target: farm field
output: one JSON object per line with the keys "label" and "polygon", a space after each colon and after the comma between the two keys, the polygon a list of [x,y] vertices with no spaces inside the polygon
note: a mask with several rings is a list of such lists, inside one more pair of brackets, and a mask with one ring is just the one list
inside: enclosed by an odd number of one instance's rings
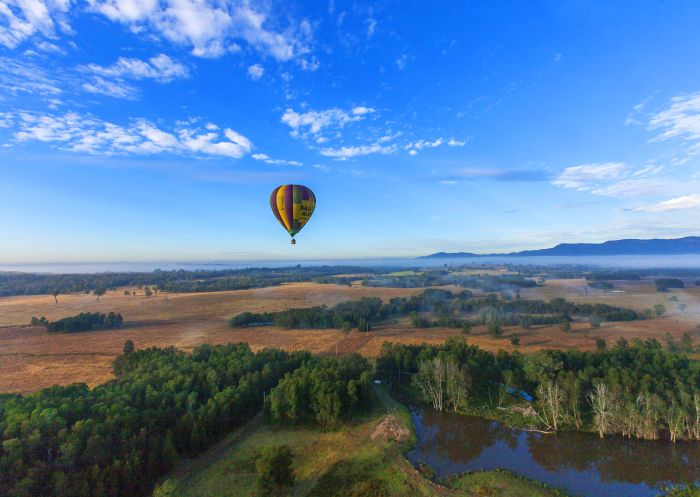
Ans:
{"label": "farm field", "polygon": [[[278,347],[286,350],[307,349],[314,353],[329,354],[357,352],[369,357],[377,356],[384,341],[407,343],[441,343],[448,337],[459,333],[458,329],[442,328],[414,329],[406,319],[376,327],[368,333],[333,330],[287,330],[274,327],[230,328],[226,322],[231,316],[245,311],[258,312],[319,305],[333,305],[342,301],[374,296],[384,299],[418,293],[424,289],[380,288],[300,283],[293,283],[269,288],[206,293],[173,294],[150,297],[124,295],[124,289],[109,292],[97,302],[93,295],[83,294],[60,295],[56,305],[52,296],[25,296],[0,298],[0,393],[26,393],[55,384],[85,383],[92,386],[112,379],[111,362],[121,352],[125,340],[132,340],[137,348],[174,346],[188,351],[203,343],[217,344],[244,341],[255,350],[266,347]],[[490,338],[485,327],[476,326],[469,337],[469,342],[491,351],[500,349],[527,352],[550,348],[593,350],[599,337],[612,344],[623,335],[627,340],[655,338],[663,342],[668,333],[678,342],[685,331],[692,333],[696,342],[700,316],[700,287],[664,293],[656,292],[651,281],[615,282],[616,292],[589,289],[584,280],[548,280],[544,286],[520,291],[523,299],[561,297],[580,302],[599,302],[642,310],[662,302],[669,312],[661,319],[603,324],[599,329],[591,329],[587,323],[574,323],[572,333],[562,333],[557,326],[535,326],[526,330],[519,327],[505,328],[503,339]],[[44,316],[51,320],[86,312],[121,312],[127,324],[123,329],[70,334],[48,334],[44,328],[27,325],[32,316]],[[510,341],[516,335],[521,345],[512,345]],[[683,312],[677,308],[682,302],[687,306]],[[678,300],[673,303],[668,300],[675,296]]]}

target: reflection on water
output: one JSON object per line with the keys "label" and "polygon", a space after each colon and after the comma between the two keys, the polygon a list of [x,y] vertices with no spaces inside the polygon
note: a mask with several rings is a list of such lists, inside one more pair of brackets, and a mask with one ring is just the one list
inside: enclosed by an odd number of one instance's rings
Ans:
{"label": "reflection on water", "polygon": [[481,418],[438,412],[428,409],[419,409],[412,413],[418,436],[418,445],[407,456],[413,462],[424,461],[435,469],[440,477],[475,470],[504,468],[581,496],[640,497],[653,496],[659,493],[657,489],[671,483],[688,483],[700,480],[700,443],[677,443],[609,438],[601,439],[592,434],[571,432],[552,435],[521,431],[505,427],[499,423]]}

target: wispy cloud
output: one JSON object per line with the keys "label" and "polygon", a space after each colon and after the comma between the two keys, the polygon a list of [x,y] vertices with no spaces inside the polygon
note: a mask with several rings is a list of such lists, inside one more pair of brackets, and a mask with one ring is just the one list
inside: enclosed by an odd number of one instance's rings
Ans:
{"label": "wispy cloud", "polygon": [[324,148],[320,150],[321,155],[328,157],[339,159],[345,159],[373,154],[381,154],[385,155],[394,153],[397,149],[395,145],[384,145],[377,143],[368,145],[352,146],[345,146],[337,148]]}
{"label": "wispy cloud", "polygon": [[259,80],[264,74],[264,68],[262,65],[258,64],[254,64],[254,65],[249,66],[247,70],[247,73],[250,78],[255,81]]}
{"label": "wispy cloud", "polygon": [[237,0],[223,2],[215,0],[171,0],[135,2],[131,0],[88,0],[91,9],[114,21],[125,25],[135,32],[147,30],[179,45],[190,47],[194,55],[204,57],[216,57],[228,52],[240,52],[239,42],[244,42],[257,51],[278,61],[296,60],[308,65],[312,33],[311,24],[307,21],[290,21],[285,29],[279,29],[277,20],[273,22],[271,7],[261,2]]}
{"label": "wispy cloud", "polygon": [[304,165],[301,162],[292,160],[275,159],[271,158],[266,154],[262,153],[256,153],[251,156],[254,160],[261,161],[267,164],[273,165],[290,166],[300,166]]}
{"label": "wispy cloud", "polygon": [[165,54],[160,54],[147,60],[142,60],[134,58],[119,57],[117,61],[111,66],[102,66],[95,64],[91,64],[79,66],[79,70],[103,77],[108,78],[133,79],[137,80],[144,79],[152,79],[162,83],[167,83],[176,79],[183,79],[189,77],[189,71],[185,65],[172,59]]}
{"label": "wispy cloud", "polygon": [[90,93],[99,94],[116,98],[131,100],[136,99],[137,92],[136,88],[120,80],[114,81],[108,80],[101,77],[96,77],[91,81],[83,84],[82,89]]}
{"label": "wispy cloud", "polygon": [[70,34],[71,30],[66,15],[71,5],[71,0],[3,0],[0,4],[0,44],[8,48],[14,48],[24,41],[33,36],[38,35],[50,38],[55,37],[57,29]]}
{"label": "wispy cloud", "polygon": [[670,199],[646,206],[635,209],[633,210],[655,212],[663,212],[667,211],[688,209],[700,207],[700,194],[690,194]]}
{"label": "wispy cloud", "polygon": [[420,140],[406,144],[404,147],[410,155],[417,155],[418,151],[427,148],[436,148],[443,145],[451,147],[463,147],[467,142],[464,140],[438,138],[431,140]]}
{"label": "wispy cloud", "polygon": [[553,181],[554,185],[566,188],[574,188],[580,190],[590,190],[594,188],[604,180],[613,180],[621,177],[627,168],[624,163],[596,163],[594,164],[586,164],[568,167]]}
{"label": "wispy cloud", "polygon": [[4,57],[0,57],[0,92],[15,94],[19,93],[36,94],[46,96],[57,95],[62,93],[61,82],[49,75],[45,69],[37,63]]}
{"label": "wispy cloud", "polygon": [[204,127],[196,126],[193,121],[181,122],[168,129],[163,129],[147,119],[133,119],[126,125],[119,125],[88,115],[74,113],[58,114],[20,112],[11,116],[12,121],[11,128],[15,128],[14,138],[17,143],[35,141],[44,142],[63,150],[93,154],[112,155],[135,155],[170,154],[192,156],[223,156],[233,158],[240,158],[249,153],[253,147],[249,139],[229,128],[220,131],[218,126],[210,124]]}
{"label": "wispy cloud", "polygon": [[648,127],[652,130],[659,130],[660,134],[655,138],[658,140],[663,140],[675,137],[679,137],[687,140],[700,141],[700,92],[691,94],[673,97],[667,107],[659,112],[651,116]]}
{"label": "wispy cloud", "polygon": [[305,136],[309,134],[316,135],[327,129],[336,129],[343,128],[347,123],[363,120],[366,115],[374,112],[374,109],[366,107],[355,107],[350,111],[345,111],[339,108],[332,108],[318,111],[312,110],[304,112],[298,112],[289,108],[285,111],[281,118],[281,122],[290,127],[292,136]]}

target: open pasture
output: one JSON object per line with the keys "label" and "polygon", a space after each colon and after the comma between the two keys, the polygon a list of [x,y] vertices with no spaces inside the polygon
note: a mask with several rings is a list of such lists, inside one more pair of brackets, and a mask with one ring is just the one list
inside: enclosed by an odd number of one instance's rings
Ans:
{"label": "open pasture", "polygon": [[[132,340],[137,348],[174,346],[188,351],[204,343],[217,344],[244,341],[255,350],[265,347],[279,347],[287,350],[306,349],[314,353],[330,354],[358,352],[370,357],[377,356],[384,341],[407,343],[440,343],[450,336],[458,335],[461,330],[445,328],[414,329],[405,319],[376,327],[368,333],[333,330],[289,330],[266,326],[232,329],[226,324],[229,317],[245,311],[259,312],[337,303],[374,295],[383,299],[420,293],[424,289],[382,288],[304,283],[293,283],[269,288],[207,293],[169,294],[150,297],[124,295],[124,289],[106,293],[97,304],[96,296],[85,294],[59,295],[57,305],[51,295],[0,298],[0,392],[29,392],[55,384],[86,383],[92,386],[112,379],[111,365],[126,340]],[[611,345],[622,336],[629,340],[655,338],[663,343],[668,333],[678,342],[684,332],[691,332],[696,344],[700,344],[697,326],[700,322],[700,287],[662,293],[656,292],[652,282],[616,282],[614,287],[624,293],[589,289],[584,280],[550,280],[542,287],[521,290],[522,298],[565,298],[581,302],[600,302],[642,310],[662,302],[669,311],[664,318],[629,322],[605,323],[597,330],[584,323],[574,323],[572,333],[562,333],[557,326],[535,326],[526,330],[519,327],[506,327],[502,338],[491,338],[483,325],[475,327],[468,338],[470,342],[491,351],[500,349],[527,352],[550,348],[595,350],[597,338],[603,338]],[[50,321],[80,312],[121,312],[127,324],[123,329],[67,334],[48,334],[44,328],[27,326],[32,316],[46,316]],[[510,340],[519,337],[520,345],[513,345]],[[687,306],[683,312],[678,307],[682,302]],[[668,302],[675,295],[679,301]]]}

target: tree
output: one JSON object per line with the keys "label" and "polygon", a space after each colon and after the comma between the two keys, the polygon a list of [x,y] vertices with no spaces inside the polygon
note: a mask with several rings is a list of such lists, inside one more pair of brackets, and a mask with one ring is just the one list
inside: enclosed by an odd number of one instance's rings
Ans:
{"label": "tree", "polygon": [[588,396],[588,401],[594,414],[593,419],[595,427],[599,434],[600,438],[604,437],[606,433],[612,429],[612,421],[614,396],[605,383],[601,382],[594,383],[594,389]]}
{"label": "tree", "polygon": [[569,321],[565,319],[560,322],[560,331],[567,333],[571,331],[571,325]]}
{"label": "tree", "polygon": [[150,298],[153,294],[153,293],[149,287],[145,287],[144,290],[144,295],[148,298]]}
{"label": "tree", "polygon": [[604,338],[597,338],[596,341],[596,349],[599,351],[605,351],[607,348],[607,344]]}
{"label": "tree", "polygon": [[520,345],[520,338],[516,336],[513,336],[510,341],[512,345],[516,346]]}
{"label": "tree", "polygon": [[540,383],[537,388],[538,404],[541,410],[537,412],[538,416],[549,430],[558,431],[559,424],[563,417],[565,398],[565,393],[558,383],[552,380],[547,380],[543,383]]}
{"label": "tree", "polygon": [[280,487],[288,487],[294,485],[294,476],[292,468],[293,458],[293,453],[288,445],[281,445],[277,446],[271,446],[263,448],[256,460],[255,465],[258,478],[258,488],[260,496],[266,496],[271,494]]}
{"label": "tree", "polygon": [[596,328],[594,329],[600,328],[601,324],[602,321],[600,317],[596,315],[594,315],[589,318],[589,322],[592,328]]}
{"label": "tree", "polygon": [[124,342],[123,351],[123,355],[128,355],[135,351],[135,347],[133,342],[130,338]]}
{"label": "tree", "polygon": [[97,301],[99,304],[99,301],[100,297],[106,293],[106,289],[102,288],[98,288],[94,290],[93,294],[97,296]]}
{"label": "tree", "polygon": [[57,297],[60,293],[61,292],[57,289],[54,289],[52,293],[53,296],[55,300],[55,305],[57,305],[58,301],[57,302]]}
{"label": "tree", "polygon": [[663,316],[666,312],[666,307],[662,304],[656,304],[653,309],[653,310],[657,317],[659,317]]}
{"label": "tree", "polygon": [[500,338],[503,336],[503,332],[501,327],[497,322],[493,321],[489,324],[488,329],[490,338]]}
{"label": "tree", "polygon": [[681,345],[681,351],[685,353],[692,353],[693,349],[693,341],[691,336],[690,333],[686,332],[682,334]]}
{"label": "tree", "polygon": [[438,411],[443,411],[445,400],[445,390],[447,381],[446,376],[446,367],[444,359],[440,355],[420,363],[418,373],[414,375],[413,380],[414,385],[423,393],[423,395],[431,401],[434,409]]}

